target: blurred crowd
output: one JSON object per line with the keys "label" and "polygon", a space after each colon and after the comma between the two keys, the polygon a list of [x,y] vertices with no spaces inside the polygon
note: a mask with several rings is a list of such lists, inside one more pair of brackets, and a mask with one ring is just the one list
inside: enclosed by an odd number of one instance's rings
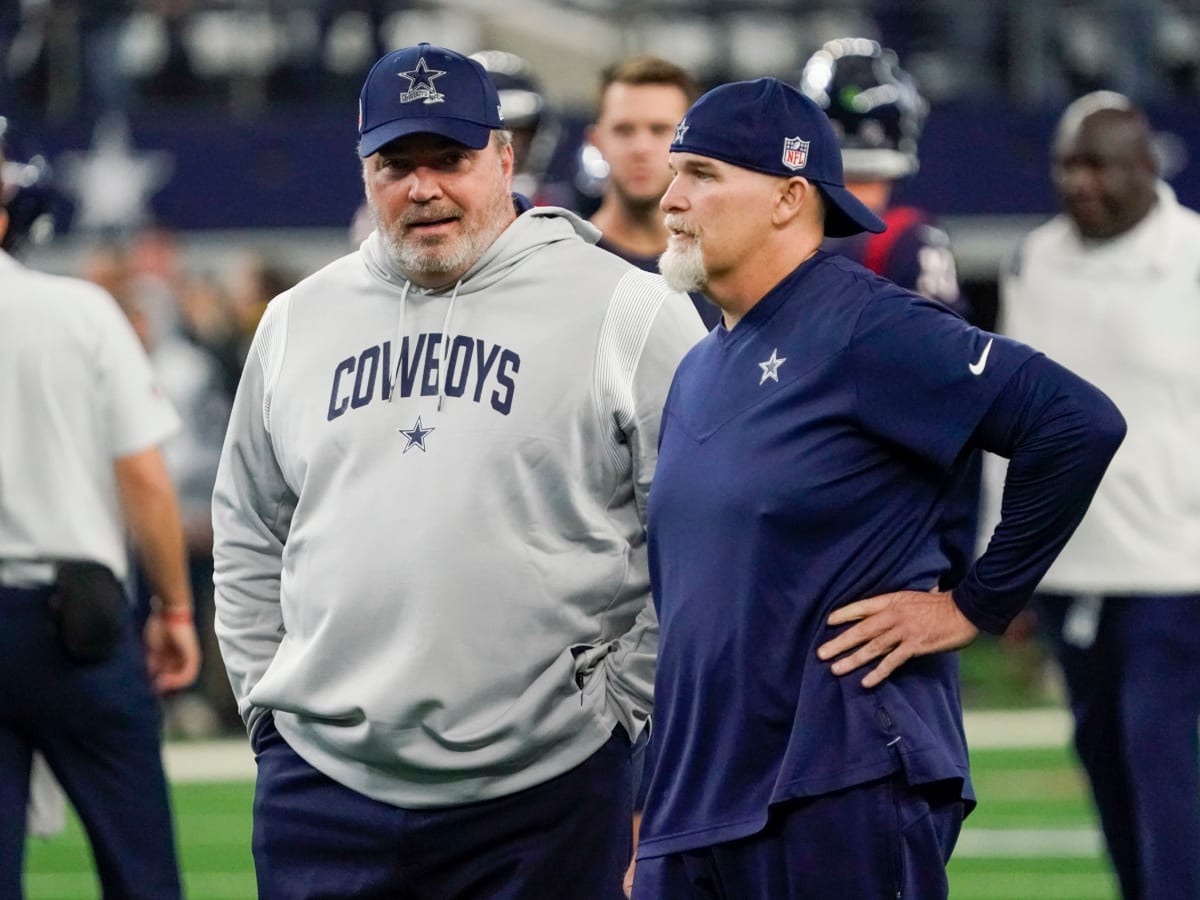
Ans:
{"label": "blurred crowd", "polygon": [[[895,48],[934,103],[1006,96],[1029,106],[1057,107],[1071,97],[1104,85],[1143,101],[1200,93],[1200,4],[1195,0],[1008,0],[986,5],[939,0],[773,0],[733,3],[705,0],[685,5],[662,0],[546,0],[521,7],[532,14],[542,8],[578,18],[580,29],[597,31],[597,47],[615,42],[615,56],[635,51],[659,54],[685,65],[708,85],[776,69],[781,76],[831,37],[858,33]],[[499,43],[491,34],[503,26],[537,38],[537,15],[520,22],[500,21],[501,9],[441,0],[0,0],[0,107],[57,119],[159,106],[195,105],[245,116],[281,104],[339,102],[355,95],[362,71],[386,49],[403,44],[415,34],[443,33],[445,43],[463,46]],[[558,99],[581,97],[567,85]]]}

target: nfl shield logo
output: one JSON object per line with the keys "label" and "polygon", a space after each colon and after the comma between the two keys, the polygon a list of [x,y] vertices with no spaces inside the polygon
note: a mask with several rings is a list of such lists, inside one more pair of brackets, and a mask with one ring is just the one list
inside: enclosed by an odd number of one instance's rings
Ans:
{"label": "nfl shield logo", "polygon": [[793,138],[785,138],[782,159],[783,164],[790,169],[797,170],[804,168],[807,162],[807,158],[810,142],[803,140],[798,136]]}

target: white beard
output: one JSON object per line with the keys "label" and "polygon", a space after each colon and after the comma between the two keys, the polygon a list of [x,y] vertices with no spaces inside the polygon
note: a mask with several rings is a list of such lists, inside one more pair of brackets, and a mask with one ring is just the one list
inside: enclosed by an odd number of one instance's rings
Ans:
{"label": "white beard", "polygon": [[377,225],[382,237],[386,253],[394,268],[407,276],[416,275],[438,275],[465,270],[476,261],[494,240],[494,236],[483,232],[467,233],[448,243],[424,246],[411,240],[399,241],[386,228]]}
{"label": "white beard", "polygon": [[673,290],[687,293],[703,291],[707,285],[708,275],[704,265],[703,250],[698,237],[683,238],[671,238],[666,251],[659,257],[659,269],[669,287]]}
{"label": "white beard", "polygon": [[507,226],[512,215],[512,199],[506,185],[499,185],[478,227],[474,230],[468,230],[452,239],[425,242],[406,234],[402,223],[393,223],[394,228],[390,228],[374,204],[370,203],[370,212],[376,228],[382,237],[385,252],[393,269],[405,277],[435,276],[465,272],[478,261]]}

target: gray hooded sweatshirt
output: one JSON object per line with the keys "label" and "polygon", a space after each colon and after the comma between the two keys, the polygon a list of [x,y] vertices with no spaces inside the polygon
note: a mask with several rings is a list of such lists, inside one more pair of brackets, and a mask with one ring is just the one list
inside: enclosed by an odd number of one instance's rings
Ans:
{"label": "gray hooded sweatshirt", "polygon": [[425,292],[389,269],[378,235],[270,302],[259,326],[236,397],[214,494],[216,633],[239,707],[251,733],[268,710],[288,744],[311,765],[351,789],[403,808],[438,807],[498,798],[546,781],[580,764],[605,742],[619,722],[635,738],[650,715],[658,627],[649,593],[644,525],[663,402],[677,363],[704,332],[688,296],[670,292],[662,281],[593,246],[599,232],[567,210],[535,207],[518,217],[456,286]]}

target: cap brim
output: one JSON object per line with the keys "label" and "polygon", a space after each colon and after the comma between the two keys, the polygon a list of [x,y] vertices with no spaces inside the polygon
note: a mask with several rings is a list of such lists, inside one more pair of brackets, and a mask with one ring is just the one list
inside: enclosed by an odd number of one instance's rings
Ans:
{"label": "cap brim", "polygon": [[402,118],[378,126],[360,135],[360,157],[365,158],[375,153],[389,142],[409,135],[426,133],[440,135],[477,150],[482,149],[489,144],[492,129],[488,126],[456,119],[441,117],[417,118]]}
{"label": "cap brim", "polygon": [[816,182],[826,199],[827,203],[824,232],[828,237],[847,237],[866,231],[877,233],[885,232],[887,226],[884,221],[859,200],[849,191],[843,187]]}

